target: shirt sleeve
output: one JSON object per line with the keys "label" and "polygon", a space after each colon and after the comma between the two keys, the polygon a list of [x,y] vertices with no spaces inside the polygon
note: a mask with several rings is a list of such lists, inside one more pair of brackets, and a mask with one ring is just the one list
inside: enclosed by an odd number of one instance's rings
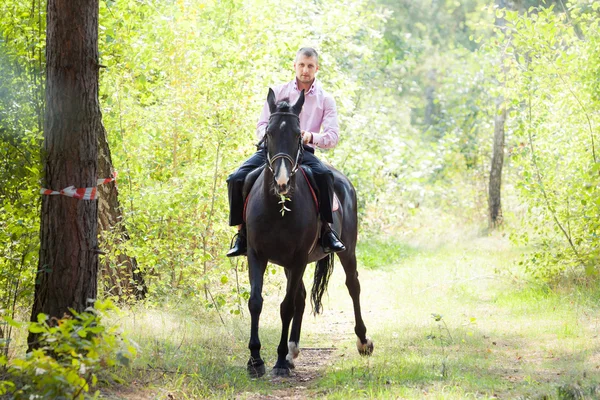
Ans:
{"label": "shirt sleeve", "polygon": [[312,133],[313,137],[313,144],[317,147],[324,149],[334,148],[337,144],[339,139],[339,127],[335,100],[330,95],[324,98],[324,106],[322,126],[322,133]]}
{"label": "shirt sleeve", "polygon": [[268,124],[270,113],[269,104],[265,101],[261,114],[257,123],[256,135],[258,140],[260,141],[264,137],[266,128]]}

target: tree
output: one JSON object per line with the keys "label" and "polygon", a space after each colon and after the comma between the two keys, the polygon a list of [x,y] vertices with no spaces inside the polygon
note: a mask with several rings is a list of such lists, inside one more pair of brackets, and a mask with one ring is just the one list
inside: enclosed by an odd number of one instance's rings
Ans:
{"label": "tree", "polygon": [[502,223],[501,189],[502,179],[502,172],[504,161],[505,133],[505,124],[507,113],[503,97],[499,96],[496,100],[496,114],[494,120],[494,131],[492,157],[490,172],[488,194],[489,220],[489,225],[491,229],[495,228]]}
{"label": "tree", "polygon": [[[46,102],[43,155],[45,187],[58,190],[72,186],[79,188],[91,188],[97,185],[98,144],[98,132],[103,129],[98,98],[98,19],[99,5],[98,0],[82,2],[67,0],[49,0],[47,9],[46,70]],[[98,251],[97,227],[98,223],[98,203],[92,200],[81,200],[64,196],[43,196],[42,202],[40,236],[40,253],[31,319],[36,320],[39,313],[58,318],[70,313],[70,308],[81,313],[97,295]],[[29,345],[35,347],[35,335],[30,334]]]}
{"label": "tree", "polygon": [[[490,169],[488,192],[488,211],[489,227],[492,229],[498,226],[502,223],[501,189],[502,179],[502,172],[504,161],[505,133],[505,124],[507,114],[503,96],[501,95],[496,98],[496,112],[494,120],[494,130],[492,154],[492,159]],[[496,25],[504,34],[506,22],[503,16],[496,18]],[[507,0],[496,0],[496,4],[501,11],[507,7]],[[500,56],[501,71],[504,72],[504,55]],[[504,73],[499,81],[505,80],[506,74]],[[498,85],[503,85],[500,81]]]}

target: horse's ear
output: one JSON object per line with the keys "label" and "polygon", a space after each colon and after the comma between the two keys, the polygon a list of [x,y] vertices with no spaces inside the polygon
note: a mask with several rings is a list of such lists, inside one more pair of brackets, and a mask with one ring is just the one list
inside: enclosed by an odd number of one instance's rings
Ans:
{"label": "horse's ear", "polygon": [[268,103],[271,114],[275,112],[276,110],[276,99],[274,91],[270,88],[269,89],[269,90],[267,98],[267,103]]}
{"label": "horse's ear", "polygon": [[302,110],[303,105],[305,100],[305,93],[304,89],[303,89],[298,99],[292,108],[294,113],[298,115],[299,115]]}

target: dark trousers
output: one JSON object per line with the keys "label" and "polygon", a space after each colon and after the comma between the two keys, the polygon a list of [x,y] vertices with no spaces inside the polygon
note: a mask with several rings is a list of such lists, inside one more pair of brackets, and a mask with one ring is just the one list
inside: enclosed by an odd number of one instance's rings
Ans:
{"label": "dark trousers", "polygon": [[[230,210],[229,225],[234,226],[242,224],[244,207],[243,189],[246,176],[252,171],[266,163],[266,153],[263,147],[247,160],[234,172],[227,178],[228,192]],[[319,195],[318,201],[321,218],[329,223],[333,223],[332,208],[334,174],[315,156],[312,148],[305,146],[301,164],[305,165],[311,168],[315,180],[318,187]],[[296,175],[296,179],[304,179],[300,175]]]}

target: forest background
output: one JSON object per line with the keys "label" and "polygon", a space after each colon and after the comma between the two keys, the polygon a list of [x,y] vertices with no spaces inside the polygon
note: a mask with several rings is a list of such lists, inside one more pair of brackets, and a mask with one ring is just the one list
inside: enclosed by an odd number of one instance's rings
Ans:
{"label": "forest background", "polygon": [[[567,1],[404,0],[312,1],[284,7],[270,0],[183,1],[107,0],[100,2],[100,102],[114,169],[117,173],[122,219],[102,231],[102,296],[124,301],[130,291],[146,291],[145,304],[159,308],[184,298],[219,314],[239,315],[249,293],[243,261],[224,258],[234,230],[227,225],[228,206],[224,179],[254,150],[256,121],[269,86],[292,79],[293,54],[302,46],[313,46],[320,52],[319,78],[337,100],[342,135],[338,148],[318,155],[347,174],[356,187],[359,199],[361,259],[366,264],[391,244],[406,243],[415,238],[439,237],[470,226],[472,235],[484,235],[497,230],[510,237],[515,248],[524,249],[519,262],[525,278],[552,291],[562,285],[591,288],[596,297],[600,249],[600,206],[597,137],[600,79],[600,2],[589,0]],[[9,320],[26,320],[38,267],[44,102],[45,1],[5,1],[0,6],[0,305]],[[503,156],[501,214],[490,218],[490,174],[497,135],[503,136],[498,153]],[[21,354],[23,347],[11,343],[12,327],[8,321],[3,328],[5,357]],[[123,255],[135,258],[144,283],[131,277],[131,261],[123,262]],[[128,282],[115,283],[113,274]]]}

